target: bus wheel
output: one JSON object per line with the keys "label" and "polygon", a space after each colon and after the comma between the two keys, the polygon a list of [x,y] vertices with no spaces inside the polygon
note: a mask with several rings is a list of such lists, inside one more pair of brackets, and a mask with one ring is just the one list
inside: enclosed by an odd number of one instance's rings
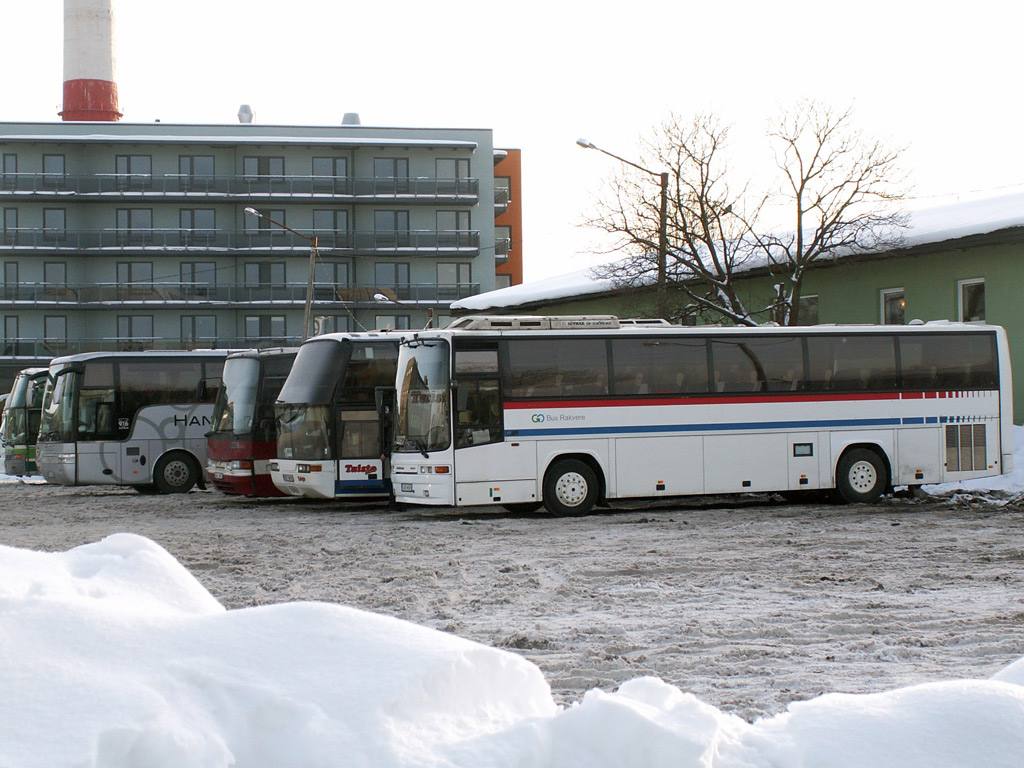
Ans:
{"label": "bus wheel", "polygon": [[838,492],[844,501],[851,503],[863,503],[875,501],[881,496],[888,484],[888,472],[884,462],[873,450],[859,448],[846,451],[838,462],[836,484]]}
{"label": "bus wheel", "polygon": [[562,459],[554,463],[549,469],[545,476],[543,488],[543,505],[555,516],[580,516],[588,514],[596,504],[598,493],[597,477],[592,469],[582,461],[571,459]]}
{"label": "bus wheel", "polygon": [[199,470],[197,465],[190,455],[180,452],[174,452],[161,457],[157,462],[154,468],[154,480],[159,491],[166,494],[173,493],[186,493],[196,485],[199,475]]}

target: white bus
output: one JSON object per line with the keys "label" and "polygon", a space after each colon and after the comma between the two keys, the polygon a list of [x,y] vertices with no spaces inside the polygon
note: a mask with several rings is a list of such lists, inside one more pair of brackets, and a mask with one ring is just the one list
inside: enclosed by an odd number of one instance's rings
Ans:
{"label": "white bus", "polygon": [[206,463],[206,432],[211,429],[213,404],[227,351],[104,352],[86,353],[53,359],[49,367],[50,379],[44,395],[37,453],[38,470],[48,482],[67,485],[104,484],[129,485],[142,492],[186,492],[197,484],[204,487],[202,470]]}
{"label": "white bus", "polygon": [[717,327],[638,327],[610,317],[477,317],[462,318],[443,330],[411,333],[400,350],[392,478],[396,502],[453,506],[499,504],[516,510],[544,506],[555,515],[585,514],[603,500],[687,495],[836,489],[845,501],[872,501],[889,488],[970,479],[1012,470],[1012,387],[1007,341],[1002,327],[934,322],[909,326]]}
{"label": "white bus", "polygon": [[347,498],[389,498],[391,489],[385,454],[391,440],[389,413],[380,413],[377,395],[386,389],[390,400],[394,389],[400,334],[385,332],[323,334],[307,340],[301,345],[275,406],[277,422],[277,457],[269,466],[274,485],[288,495],[324,499]]}

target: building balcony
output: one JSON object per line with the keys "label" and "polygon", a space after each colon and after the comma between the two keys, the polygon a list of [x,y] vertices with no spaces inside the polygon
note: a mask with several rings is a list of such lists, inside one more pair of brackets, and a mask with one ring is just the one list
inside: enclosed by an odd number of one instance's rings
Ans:
{"label": "building balcony", "polygon": [[[160,252],[171,254],[212,254],[309,253],[309,241],[294,236],[279,227],[237,231],[170,228],[82,230],[69,230],[34,228],[4,229],[0,241],[0,255],[38,253],[137,254]],[[477,256],[480,251],[480,233],[474,230],[436,231],[432,230],[355,232],[331,230],[305,230],[309,235],[317,237],[320,250],[334,255],[351,256]]]}
{"label": "building balcony", "polygon": [[276,336],[199,338],[192,339],[145,337],[109,337],[101,339],[57,339],[23,338],[4,341],[0,347],[0,358],[23,358],[27,364],[43,364],[56,357],[86,352],[105,351],[184,350],[207,349],[222,349],[229,350],[286,346],[298,346],[304,339],[293,335]]}
{"label": "building balcony", "polygon": [[66,175],[61,174],[17,173],[0,176],[0,200],[107,200],[118,201],[156,199],[246,203],[292,199],[297,200],[321,200],[333,203],[390,202],[414,204],[475,205],[479,200],[479,180],[475,178],[435,178],[427,177],[382,179],[320,176],[217,176],[121,174]]}
{"label": "building balcony", "polygon": [[[123,308],[196,308],[201,307],[229,309],[267,307],[300,308],[305,305],[308,283],[264,284],[253,285],[174,282],[153,282],[149,283],[101,283],[56,285],[41,283],[24,283],[0,286],[0,309],[7,311],[30,308],[61,310]],[[332,283],[313,283],[313,302],[317,307],[376,308],[384,305],[374,299],[375,294],[381,293],[391,299],[441,305],[480,293],[479,283],[438,284],[434,283],[406,283],[394,285],[336,285]]]}

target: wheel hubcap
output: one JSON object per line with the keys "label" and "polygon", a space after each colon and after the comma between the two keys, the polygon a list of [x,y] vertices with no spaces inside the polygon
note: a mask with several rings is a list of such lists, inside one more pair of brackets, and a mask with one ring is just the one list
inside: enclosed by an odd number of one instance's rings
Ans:
{"label": "wheel hubcap", "polygon": [[849,474],[849,481],[852,488],[858,492],[865,493],[873,490],[878,481],[877,474],[873,465],[867,461],[857,461],[851,468]]}
{"label": "wheel hubcap", "polygon": [[164,470],[164,479],[171,485],[176,487],[184,485],[187,481],[189,476],[189,470],[185,462],[179,460],[175,460],[168,463]]}
{"label": "wheel hubcap", "polygon": [[581,474],[574,472],[567,472],[559,477],[555,487],[556,496],[559,502],[566,506],[571,507],[577,506],[585,500],[588,492],[587,482]]}

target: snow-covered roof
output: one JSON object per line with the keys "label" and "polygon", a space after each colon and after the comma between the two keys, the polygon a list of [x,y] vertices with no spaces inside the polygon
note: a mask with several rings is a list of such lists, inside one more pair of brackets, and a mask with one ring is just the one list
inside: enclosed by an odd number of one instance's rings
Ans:
{"label": "snow-covered roof", "polygon": [[[944,242],[970,236],[983,235],[1014,227],[1024,226],[1024,191],[1012,194],[927,207],[909,211],[909,226],[903,233],[903,247],[914,247]],[[572,298],[578,298],[613,290],[615,285],[612,279],[601,277],[593,266],[560,275],[476,295],[453,303],[450,308],[459,311],[478,311]]]}

